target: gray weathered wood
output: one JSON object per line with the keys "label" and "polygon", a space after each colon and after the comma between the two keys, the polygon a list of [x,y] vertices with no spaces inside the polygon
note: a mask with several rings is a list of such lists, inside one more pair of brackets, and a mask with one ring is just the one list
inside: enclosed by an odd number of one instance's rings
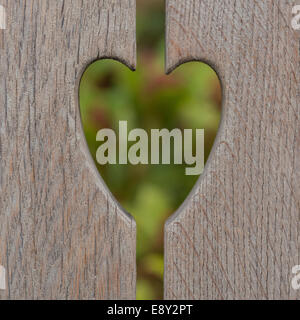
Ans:
{"label": "gray weathered wood", "polygon": [[120,210],[100,179],[89,153],[82,130],[78,101],[79,80],[87,65],[97,58],[106,57],[115,57],[134,68],[136,57],[135,30],[135,0],[0,0],[7,13],[7,28],[4,32],[4,45],[0,52],[0,234],[0,263],[6,270],[6,290],[0,290],[0,299],[135,299],[136,264],[135,259],[135,221]]}
{"label": "gray weathered wood", "polygon": [[205,171],[189,199],[167,223],[165,230],[165,298],[173,299],[300,299],[300,291],[294,291],[291,286],[292,266],[300,264],[300,184],[300,92],[300,41],[300,33],[291,29],[292,9],[300,1],[282,0],[265,0],[261,1],[243,0],[167,0],[167,72],[187,60],[202,60],[212,65],[219,74],[223,87],[223,117],[218,137]]}
{"label": "gray weathered wood", "polygon": [[[126,299],[135,297],[135,224],[131,218],[122,212],[104,186],[89,155],[82,131],[78,103],[78,89],[80,77],[87,65],[99,57],[115,57],[134,68],[135,62],[135,0],[115,0],[0,0],[7,10],[7,29],[0,34],[3,46],[0,50],[0,160],[0,299]],[[299,34],[290,28],[291,8],[297,1],[207,0],[167,0],[167,71],[171,70],[184,61],[197,59],[208,62],[217,70],[223,84],[224,108],[222,124],[215,146],[204,174],[189,199],[166,225],[165,297],[169,299],[239,299],[288,299],[299,298],[300,293],[291,288],[292,267],[300,263],[299,212],[300,189],[299,90]]]}

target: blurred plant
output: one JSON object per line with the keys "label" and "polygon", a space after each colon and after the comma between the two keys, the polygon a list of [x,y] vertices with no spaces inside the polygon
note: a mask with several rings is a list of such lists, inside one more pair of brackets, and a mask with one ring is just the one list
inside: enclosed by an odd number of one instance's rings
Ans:
{"label": "blurred plant", "polygon": [[[154,128],[192,128],[205,128],[205,149],[206,159],[209,154],[215,138],[220,120],[221,100],[221,90],[219,81],[214,71],[207,65],[195,62],[186,64],[178,68],[169,76],[163,75],[164,65],[164,41],[162,37],[164,33],[164,12],[163,1],[151,1],[139,0],[138,21],[139,62],[137,71],[132,72],[125,66],[118,62],[110,60],[102,60],[91,65],[86,71],[82,79],[80,89],[80,104],[83,126],[89,148],[95,160],[96,151],[100,144],[96,142],[96,133],[102,128],[113,128],[117,133],[119,120],[128,120],[128,130],[135,128],[143,128],[149,132]],[[137,223],[137,260],[138,272],[137,299],[162,299],[163,289],[163,228],[165,220],[176,210],[188,195],[198,178],[197,176],[185,176],[185,165],[140,165],[136,166],[128,165],[112,165],[100,166],[95,162],[101,175],[109,188],[125,210],[133,215]]]}

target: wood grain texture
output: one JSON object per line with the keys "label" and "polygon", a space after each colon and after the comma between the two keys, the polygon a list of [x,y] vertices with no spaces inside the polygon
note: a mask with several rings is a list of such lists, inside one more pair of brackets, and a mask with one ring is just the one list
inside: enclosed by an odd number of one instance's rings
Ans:
{"label": "wood grain texture", "polygon": [[223,86],[223,111],[222,122],[216,142],[204,173],[187,201],[167,223],[165,229],[165,299],[300,299],[300,291],[294,291],[291,286],[292,266],[300,264],[300,124],[299,120],[300,114],[300,33],[291,29],[292,9],[300,1],[284,0],[266,0],[260,1],[244,0],[167,0],[167,72],[173,69],[180,63],[190,60],[202,60],[212,65],[219,75]]}
{"label": "wood grain texture", "polygon": [[134,299],[136,276],[135,245],[135,221],[120,210],[102,182],[88,151],[82,129],[78,100],[79,80],[86,67],[96,59],[104,57],[115,57],[134,68],[136,57],[135,28],[135,0],[0,0],[0,4],[6,7],[8,24],[4,34],[4,47],[0,52],[0,254],[0,264],[6,268],[7,290],[0,290],[0,299]]}

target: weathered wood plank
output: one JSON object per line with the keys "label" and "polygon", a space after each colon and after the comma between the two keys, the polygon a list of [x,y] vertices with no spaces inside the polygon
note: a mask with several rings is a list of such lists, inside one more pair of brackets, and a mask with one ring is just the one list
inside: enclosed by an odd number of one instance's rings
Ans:
{"label": "weathered wood plank", "polygon": [[102,182],[87,149],[82,129],[78,101],[79,80],[87,65],[97,58],[106,57],[115,57],[134,68],[136,57],[135,30],[135,0],[56,0],[0,0],[7,13],[7,28],[4,33],[4,47],[0,52],[0,208],[0,263],[6,270],[6,290],[0,290],[0,299],[135,299],[136,264],[135,259],[135,222],[119,209]]}
{"label": "weathered wood plank", "polygon": [[218,137],[204,173],[189,199],[167,223],[165,230],[165,299],[300,299],[300,291],[294,291],[291,286],[292,266],[300,264],[300,208],[300,121],[300,67],[299,44],[300,33],[291,29],[292,7],[300,1],[282,0],[278,1],[268,0],[259,1],[247,0],[167,0],[167,72],[186,60],[202,60],[212,65],[219,74],[223,87],[223,117]]}

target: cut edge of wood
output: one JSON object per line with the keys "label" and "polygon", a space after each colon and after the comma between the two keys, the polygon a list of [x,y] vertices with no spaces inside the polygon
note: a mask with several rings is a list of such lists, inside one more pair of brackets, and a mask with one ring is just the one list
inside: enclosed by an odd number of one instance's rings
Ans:
{"label": "cut edge of wood", "polygon": [[182,58],[178,59],[174,64],[168,64],[169,58],[166,50],[166,75],[170,74],[174,71],[179,67],[185,64],[190,62],[194,62],[203,63],[207,65],[214,71],[218,78],[221,86],[222,96],[221,112],[221,116],[217,134],[208,158],[205,164],[204,169],[194,186],[187,197],[177,210],[166,220],[165,225],[165,235],[169,226],[179,218],[181,214],[183,214],[188,205],[205,179],[208,172],[213,161],[213,158],[217,156],[216,149],[220,143],[224,132],[225,119],[226,93],[226,89],[223,85],[224,81],[222,74],[218,65],[211,60],[208,60],[202,57],[188,56],[186,58]]}
{"label": "cut edge of wood", "polygon": [[76,107],[80,117],[80,124],[79,137],[76,137],[80,140],[81,150],[84,154],[86,158],[88,167],[92,171],[95,178],[95,183],[100,190],[104,192],[104,193],[111,202],[114,203],[117,208],[122,215],[121,217],[123,218],[135,233],[136,238],[136,222],[133,216],[127,211],[126,211],[115,197],[106,184],[100,173],[97,168],[88,146],[84,131],[80,106],[80,87],[82,78],[87,69],[94,63],[98,61],[105,60],[111,60],[119,62],[133,72],[136,70],[136,55],[133,62],[116,56],[103,55],[91,60],[87,62],[81,67],[80,71],[80,75],[76,81],[75,90],[75,99]]}

